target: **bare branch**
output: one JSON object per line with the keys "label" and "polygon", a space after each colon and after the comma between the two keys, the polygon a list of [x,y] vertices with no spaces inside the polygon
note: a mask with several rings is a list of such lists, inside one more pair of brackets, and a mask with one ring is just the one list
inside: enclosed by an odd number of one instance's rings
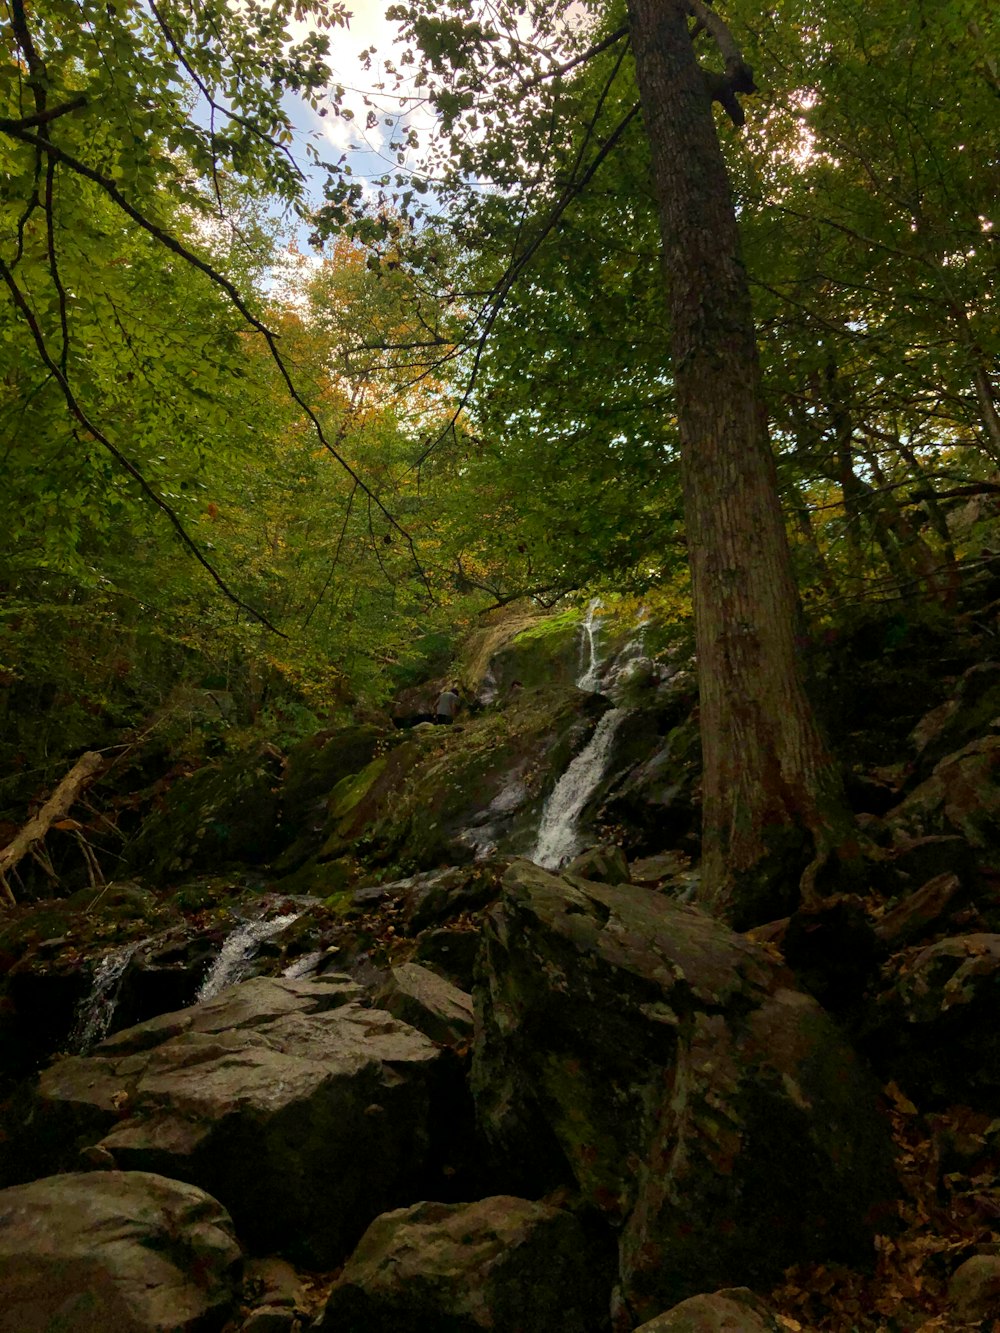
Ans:
{"label": "bare branch", "polygon": [[627,25],[623,25],[607,37],[587,50],[563,64],[542,72],[523,82],[522,86],[526,91],[537,86],[548,78],[558,77],[587,62],[609,48],[628,35],[629,29]]}

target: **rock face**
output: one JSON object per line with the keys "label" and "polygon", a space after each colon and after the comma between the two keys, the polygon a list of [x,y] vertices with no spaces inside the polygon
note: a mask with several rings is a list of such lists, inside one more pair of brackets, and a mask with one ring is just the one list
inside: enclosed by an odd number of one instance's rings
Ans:
{"label": "rock face", "polygon": [[174,1333],[222,1327],[233,1302],[242,1257],[228,1215],[216,1200],[192,1186],[149,1173],[113,1171],[55,1176],[0,1192],[0,1333],[96,1333],[99,1329],[121,1333]]}
{"label": "rock face", "polygon": [[620,1232],[620,1296],[630,1319],[649,1318],[687,1296],[737,1281],[762,1283],[804,1256],[847,1259],[870,1253],[872,1213],[894,1194],[887,1128],[875,1111],[872,1085],[838,1030],[813,999],[791,988],[790,978],[764,951],[693,909],[680,906],[641,888],[569,882],[520,861],[508,871],[505,894],[487,921],[475,999],[479,1038],[474,1056],[473,1089],[482,1126],[500,1155],[543,1189],[569,1177]]}
{"label": "rock face", "polygon": [[357,986],[343,978],[302,981],[258,978],[226,990],[213,1000],[119,1033],[88,1058],[74,1057],[53,1064],[40,1078],[32,1120],[37,1143],[59,1144],[65,1157],[97,1144],[97,1158],[127,1169],[151,1170],[198,1184],[224,1202],[248,1245],[318,1265],[340,1260],[372,1218],[416,1190],[428,1165],[431,1111],[442,1052],[424,1036],[383,1012],[362,1007]]}
{"label": "rock face", "polygon": [[254,864],[265,860],[276,851],[281,842],[279,792],[281,761],[279,753],[266,745],[255,752],[207,766],[176,782],[163,798],[162,807],[146,819],[125,850],[126,866],[154,883],[176,880],[188,873],[215,869],[237,860]]}
{"label": "rock face", "polygon": [[379,1217],[369,1228],[333,1290],[321,1326],[333,1333],[477,1333],[481,1330],[524,1333],[597,1333],[607,1327],[607,1291],[612,1276],[597,1258],[582,1227],[569,1213],[544,1203],[496,1195],[470,1204],[446,1205],[426,1202]]}

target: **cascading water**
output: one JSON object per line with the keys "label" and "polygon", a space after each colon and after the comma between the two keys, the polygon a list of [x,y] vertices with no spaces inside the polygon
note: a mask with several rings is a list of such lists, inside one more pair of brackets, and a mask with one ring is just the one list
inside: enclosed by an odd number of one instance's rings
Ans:
{"label": "cascading water", "polygon": [[617,730],[628,713],[626,709],[612,708],[602,716],[588,744],[572,761],[551,793],[544,807],[536,843],[530,859],[543,868],[557,869],[579,851],[578,820],[589,798],[603,778]]}
{"label": "cascading water", "polygon": [[236,983],[249,975],[253,961],[262,942],[271,938],[297,919],[301,913],[288,913],[268,920],[260,919],[242,923],[227,937],[215,962],[199,988],[195,1002],[201,1002],[212,998],[226,987]]}
{"label": "cascading water", "polygon": [[589,692],[597,692],[599,681],[600,655],[598,642],[600,622],[597,614],[602,604],[600,599],[595,598],[588,605],[586,615],[581,627],[581,650],[580,671],[576,682],[577,688]]}
{"label": "cascading water", "polygon": [[136,941],[114,950],[104,956],[95,969],[90,991],[78,1004],[69,1041],[70,1048],[80,1054],[86,1054],[108,1034],[118,1001],[124,975],[140,943]]}
{"label": "cascading water", "polygon": [[[543,809],[537,839],[529,858],[545,869],[557,869],[580,850],[579,818],[605,774],[617,732],[629,711],[623,707],[614,707],[604,714],[586,746],[572,761],[552,791]],[[596,692],[605,674],[599,650],[600,601],[594,598],[588,606],[586,616],[581,626],[582,635],[580,671],[576,684],[581,690]],[[618,654],[611,671],[610,690],[624,669],[642,649],[641,635]]]}

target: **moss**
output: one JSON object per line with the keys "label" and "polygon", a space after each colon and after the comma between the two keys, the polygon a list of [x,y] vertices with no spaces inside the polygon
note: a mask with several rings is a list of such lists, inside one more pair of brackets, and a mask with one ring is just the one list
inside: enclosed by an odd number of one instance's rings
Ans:
{"label": "moss", "polygon": [[354,912],[353,891],[345,889],[336,892],[327,897],[323,901],[324,908],[337,917],[346,917]]}
{"label": "moss", "polygon": [[516,634],[512,642],[517,645],[537,640],[542,640],[570,629],[574,634],[584,618],[579,609],[571,608],[534,624]]}
{"label": "moss", "polygon": [[330,795],[328,808],[332,819],[341,820],[356,809],[386,768],[389,756],[383,755],[373,760],[359,772],[341,779],[333,789]]}

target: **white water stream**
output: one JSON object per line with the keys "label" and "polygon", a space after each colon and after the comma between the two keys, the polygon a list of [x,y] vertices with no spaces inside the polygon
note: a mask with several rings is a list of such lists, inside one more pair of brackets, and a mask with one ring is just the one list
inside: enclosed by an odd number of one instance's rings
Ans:
{"label": "white water stream", "polygon": [[546,869],[557,869],[579,850],[578,820],[589,799],[604,775],[617,731],[627,714],[626,709],[612,708],[602,716],[586,747],[574,758],[551,793],[544,807],[535,847],[530,856],[535,863]]}
{"label": "white water stream", "polygon": [[277,934],[297,919],[301,913],[288,913],[268,920],[260,919],[246,922],[237,927],[225,940],[219,954],[198,990],[195,1002],[201,1002],[213,997],[226,987],[232,985],[248,976],[261,943]]}
{"label": "white water stream", "polygon": [[[543,809],[537,839],[529,858],[545,869],[558,869],[582,849],[578,825],[579,819],[590,798],[605,775],[617,733],[629,710],[615,706],[603,715],[586,746],[571,762],[550,794]],[[601,604],[597,598],[589,604],[582,626],[580,673],[575,684],[579,689],[596,693],[608,673],[601,659],[599,639],[600,621],[598,614]],[[639,638],[629,643],[615,659],[606,689],[610,691],[627,666],[642,650],[641,633]]]}
{"label": "white water stream", "polygon": [[123,977],[141,941],[136,941],[120,947],[105,955],[95,968],[90,991],[78,1004],[69,1043],[71,1049],[80,1054],[88,1054],[108,1033],[119,998]]}

